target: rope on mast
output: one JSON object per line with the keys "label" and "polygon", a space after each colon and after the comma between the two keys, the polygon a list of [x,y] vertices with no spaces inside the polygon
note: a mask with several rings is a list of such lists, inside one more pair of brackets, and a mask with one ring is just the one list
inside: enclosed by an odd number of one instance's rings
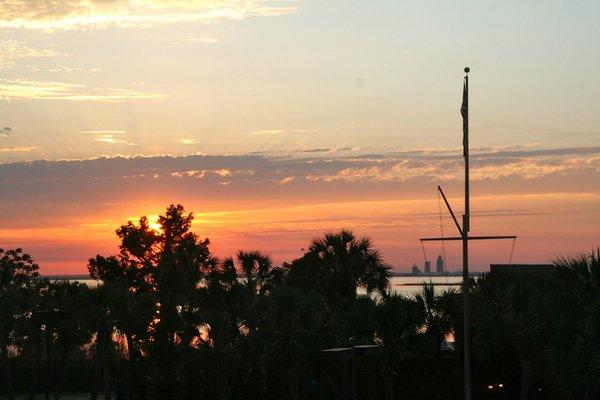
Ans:
{"label": "rope on mast", "polygon": [[513,255],[516,241],[516,236],[514,239],[513,237],[513,242],[512,244],[511,251],[508,264],[511,264],[512,262]]}
{"label": "rope on mast", "polygon": [[[439,190],[437,191],[438,203],[438,207],[440,223],[440,227],[441,237],[444,238],[443,221],[443,215],[441,205],[441,198]],[[442,272],[445,272],[446,264],[447,260],[446,258],[445,241],[443,240],[441,241],[442,247],[442,251],[444,266],[444,271]]]}
{"label": "rope on mast", "polygon": [[425,262],[429,261],[427,260],[427,256],[425,250],[424,244],[422,240],[421,242],[422,250],[424,257]]}

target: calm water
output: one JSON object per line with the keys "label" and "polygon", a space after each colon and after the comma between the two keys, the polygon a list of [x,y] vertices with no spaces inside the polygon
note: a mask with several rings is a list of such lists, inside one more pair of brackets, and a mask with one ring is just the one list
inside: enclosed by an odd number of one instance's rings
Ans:
{"label": "calm water", "polygon": [[[452,287],[459,291],[460,287],[456,285],[462,283],[462,277],[458,276],[404,276],[400,277],[391,277],[391,290],[395,293],[412,296],[420,292],[424,283],[432,283],[436,284],[434,287],[436,292],[441,292]],[[71,281],[75,281],[86,284],[90,286],[95,286],[100,282],[89,279],[66,279]],[[358,289],[359,294],[365,294],[364,290]]]}
{"label": "calm water", "polygon": [[404,276],[400,277],[391,277],[391,290],[395,293],[412,296],[421,291],[423,283],[432,283],[436,284],[434,287],[436,292],[441,292],[452,287],[459,291],[460,287],[455,285],[462,283],[462,276]]}

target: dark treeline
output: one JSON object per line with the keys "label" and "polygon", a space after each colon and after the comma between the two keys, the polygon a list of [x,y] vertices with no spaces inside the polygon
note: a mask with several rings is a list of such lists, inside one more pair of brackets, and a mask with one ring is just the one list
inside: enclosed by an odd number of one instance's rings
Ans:
{"label": "dark treeline", "polygon": [[[460,294],[452,291],[437,294],[429,284],[413,299],[390,293],[390,272],[372,242],[344,230],[315,239],[302,257],[275,267],[268,256],[258,251],[240,251],[235,257],[219,260],[210,253],[209,242],[190,231],[193,216],[179,206],[170,206],[159,220],[161,231],[152,230],[146,217],[117,229],[121,247],[118,255],[93,257],[87,266],[92,277],[102,282],[95,287],[73,282],[52,282],[39,278],[37,264],[21,250],[0,250],[0,389],[10,399],[39,397],[41,392],[57,400],[66,392],[88,393],[91,399],[303,399],[334,398],[322,350],[377,344],[378,355],[370,373],[361,375],[360,364],[356,363],[356,387],[361,397],[361,379],[368,379],[378,387],[369,391],[378,398],[461,398],[461,354],[443,346],[448,335],[460,331]],[[476,398],[565,399],[600,399],[600,253],[596,251],[578,258],[557,260],[553,274],[544,276],[495,276],[487,274],[471,282],[473,305],[473,338]],[[367,295],[357,295],[357,288],[366,291]]]}

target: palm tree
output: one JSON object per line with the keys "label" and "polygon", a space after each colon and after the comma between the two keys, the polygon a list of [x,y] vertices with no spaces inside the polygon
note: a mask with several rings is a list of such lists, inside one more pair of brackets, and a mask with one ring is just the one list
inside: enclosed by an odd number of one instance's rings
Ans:
{"label": "palm tree", "polygon": [[245,285],[252,294],[264,293],[273,288],[274,285],[281,281],[283,271],[278,268],[274,268],[270,256],[265,255],[258,251],[244,251],[240,250],[236,257],[238,268],[236,269],[234,260],[230,257],[226,258],[223,262],[222,270],[231,272],[239,270],[243,279]]}
{"label": "palm tree", "polygon": [[416,336],[422,324],[422,314],[417,303],[413,299],[397,294],[393,293],[385,296],[377,303],[376,320],[376,338],[378,343],[383,346],[391,354],[393,359],[398,359],[405,354],[410,344]]}
{"label": "palm tree", "polygon": [[564,281],[569,279],[579,286],[580,294],[582,289],[584,295],[596,300],[600,300],[600,246],[590,253],[568,258],[566,257],[560,257],[553,262]]}
{"label": "palm tree", "polygon": [[434,352],[438,357],[440,354],[440,347],[446,336],[451,333],[453,328],[450,319],[451,296],[456,292],[451,289],[445,291],[441,294],[436,294],[433,284],[424,284],[420,293],[415,296],[415,300],[418,306],[421,319],[421,327],[430,335],[435,339],[434,347],[435,346]]}
{"label": "palm tree", "polygon": [[378,250],[374,249],[372,240],[366,237],[358,238],[350,231],[345,229],[338,232],[327,233],[321,238],[314,239],[305,255],[290,266],[291,279],[292,283],[297,283],[301,286],[316,287],[329,297],[338,297],[342,299],[356,299],[356,291],[358,287],[364,288],[368,294],[376,291],[383,295],[389,286],[390,268],[384,262]]}
{"label": "palm tree", "polygon": [[597,361],[600,357],[600,247],[589,253],[567,258],[563,257],[557,259],[554,263],[557,269],[557,279],[551,290],[553,315],[549,320],[553,332],[550,351],[551,358],[555,363],[560,376],[565,377],[564,381],[577,398],[594,399],[600,397],[600,366]]}

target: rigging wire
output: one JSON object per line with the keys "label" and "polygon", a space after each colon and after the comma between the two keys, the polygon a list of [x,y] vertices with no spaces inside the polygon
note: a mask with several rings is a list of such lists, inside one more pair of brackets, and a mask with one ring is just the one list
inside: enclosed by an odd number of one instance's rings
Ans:
{"label": "rigging wire", "polygon": [[421,241],[421,245],[424,258],[425,262],[428,262],[427,257],[423,241]]}
{"label": "rigging wire", "polygon": [[[443,216],[441,204],[441,196],[439,190],[437,191],[438,201],[438,209],[439,213],[440,225],[441,237],[444,238],[443,221]],[[445,241],[443,240],[441,241],[442,247],[442,253],[444,265],[444,272],[443,270],[444,273],[446,269],[446,265],[445,265],[447,261],[446,256]]]}
{"label": "rigging wire", "polygon": [[513,241],[510,254],[509,260],[508,264],[511,264],[512,262],[513,255],[516,241],[516,238],[514,238]]}

